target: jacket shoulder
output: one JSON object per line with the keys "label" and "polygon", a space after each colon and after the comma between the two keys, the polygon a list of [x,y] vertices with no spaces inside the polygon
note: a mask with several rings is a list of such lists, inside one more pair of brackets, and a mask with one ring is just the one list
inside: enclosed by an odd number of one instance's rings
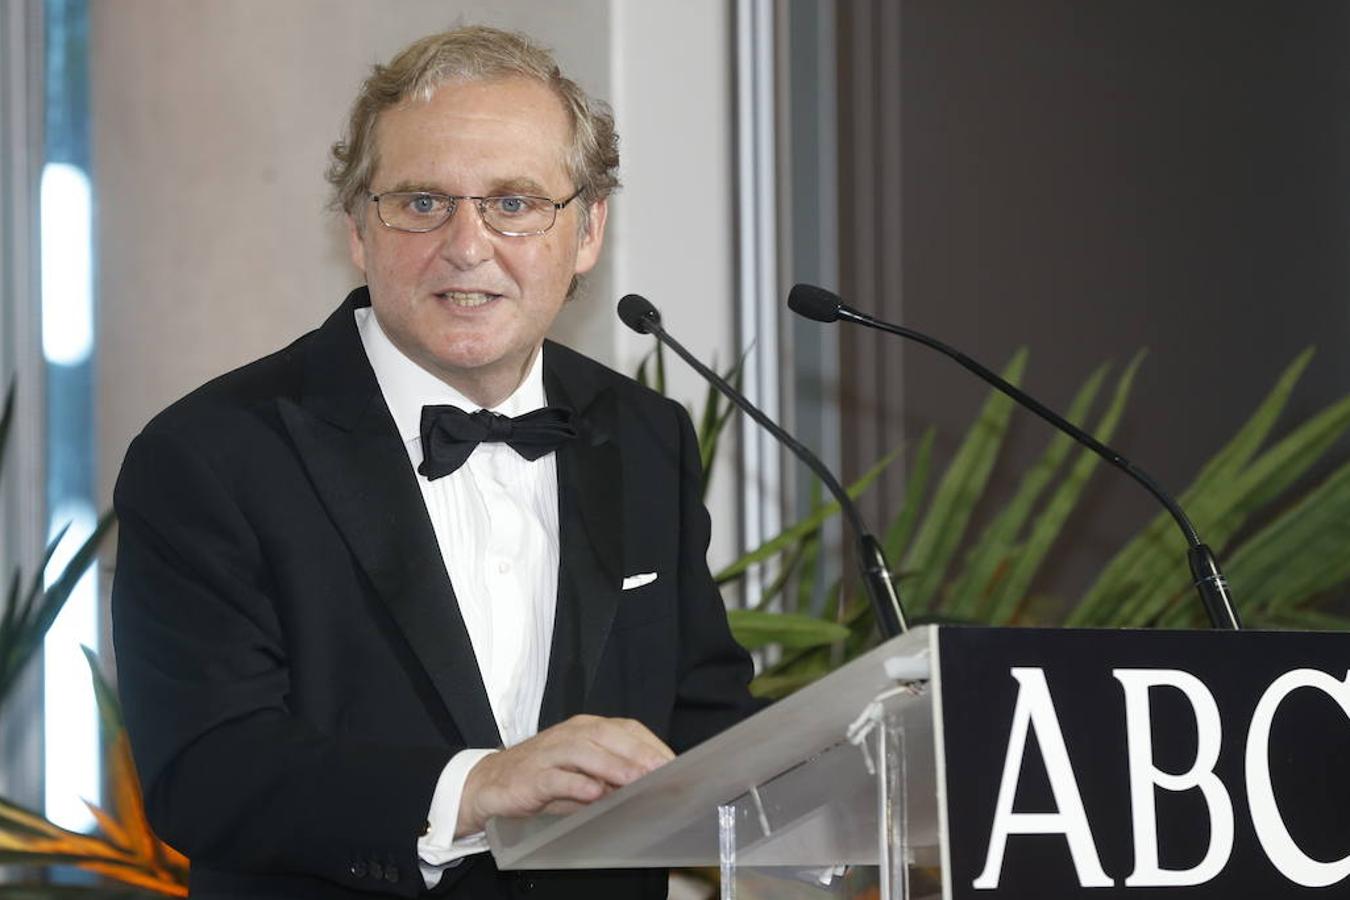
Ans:
{"label": "jacket shoulder", "polygon": [[301,384],[303,348],[315,333],[311,332],[282,349],[212,379],[171,404],[151,419],[143,430],[143,434],[188,434],[204,432],[210,434],[247,427],[248,423],[271,417],[278,398],[298,396]]}
{"label": "jacket shoulder", "polygon": [[675,409],[684,414],[684,408],[670,398],[590,357],[558,343],[547,341],[545,345],[546,358],[549,364],[561,373],[565,373],[570,383],[584,385],[588,394],[593,395],[607,389],[614,390],[623,402],[640,406],[658,406]]}

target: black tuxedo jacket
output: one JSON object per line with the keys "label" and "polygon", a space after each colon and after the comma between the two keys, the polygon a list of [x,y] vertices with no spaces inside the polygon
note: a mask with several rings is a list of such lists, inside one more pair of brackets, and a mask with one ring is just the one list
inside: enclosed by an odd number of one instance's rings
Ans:
{"label": "black tuxedo jacket", "polygon": [[[352,309],[370,301],[363,288],[353,293],[322,327],[275,354],[209,383],[157,416],[130,446],[114,494],[121,532],[113,592],[113,619],[120,692],[152,823],[163,838],[191,857],[194,897],[410,897],[425,891],[415,852],[439,772],[460,748],[500,746],[495,721],[413,471],[360,343]],[[680,406],[557,344],[544,344],[544,383],[549,402],[573,408],[580,436],[558,452],[561,557],[556,622],[540,728],[580,712],[636,718],[680,752],[735,722],[750,710],[748,657],[734,642],[705,560],[710,521],[700,499],[699,451],[688,417]],[[627,897],[665,896],[663,873],[500,873],[482,853],[448,870],[435,892],[461,896]],[[656,572],[655,582],[623,592],[624,576]]]}

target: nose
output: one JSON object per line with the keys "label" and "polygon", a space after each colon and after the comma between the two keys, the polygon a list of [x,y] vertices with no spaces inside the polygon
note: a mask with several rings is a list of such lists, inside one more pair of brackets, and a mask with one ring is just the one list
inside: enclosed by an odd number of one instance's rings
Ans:
{"label": "nose", "polygon": [[458,203],[454,213],[441,228],[441,255],[457,268],[466,270],[476,267],[494,255],[495,247],[492,234],[483,221],[479,210],[473,200],[463,200]]}

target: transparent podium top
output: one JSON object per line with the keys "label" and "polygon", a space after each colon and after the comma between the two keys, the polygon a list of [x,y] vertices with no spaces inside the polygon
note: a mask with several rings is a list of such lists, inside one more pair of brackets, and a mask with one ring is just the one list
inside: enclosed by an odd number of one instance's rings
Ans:
{"label": "transparent podium top", "polygon": [[936,631],[920,627],[881,646],[733,728],[692,749],[660,769],[572,815],[490,820],[486,831],[497,865],[504,869],[716,866],[719,859],[718,806],[731,805],[736,809],[738,854],[746,866],[876,864],[878,855],[876,780],[866,751],[848,740],[850,727],[871,710],[901,736],[904,789],[908,798],[906,828],[911,852],[935,851],[938,844],[937,784],[932,693],[927,688]]}

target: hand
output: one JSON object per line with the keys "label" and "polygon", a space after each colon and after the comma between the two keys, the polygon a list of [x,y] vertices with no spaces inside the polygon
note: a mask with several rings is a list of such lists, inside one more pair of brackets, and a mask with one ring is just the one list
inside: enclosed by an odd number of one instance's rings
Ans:
{"label": "hand", "polygon": [[578,715],[554,726],[517,745],[486,756],[469,771],[462,793],[456,830],[457,837],[481,831],[487,819],[497,816],[524,817],[539,813],[566,814],[588,804],[660,767],[674,757],[673,752],[643,725],[635,720]]}

